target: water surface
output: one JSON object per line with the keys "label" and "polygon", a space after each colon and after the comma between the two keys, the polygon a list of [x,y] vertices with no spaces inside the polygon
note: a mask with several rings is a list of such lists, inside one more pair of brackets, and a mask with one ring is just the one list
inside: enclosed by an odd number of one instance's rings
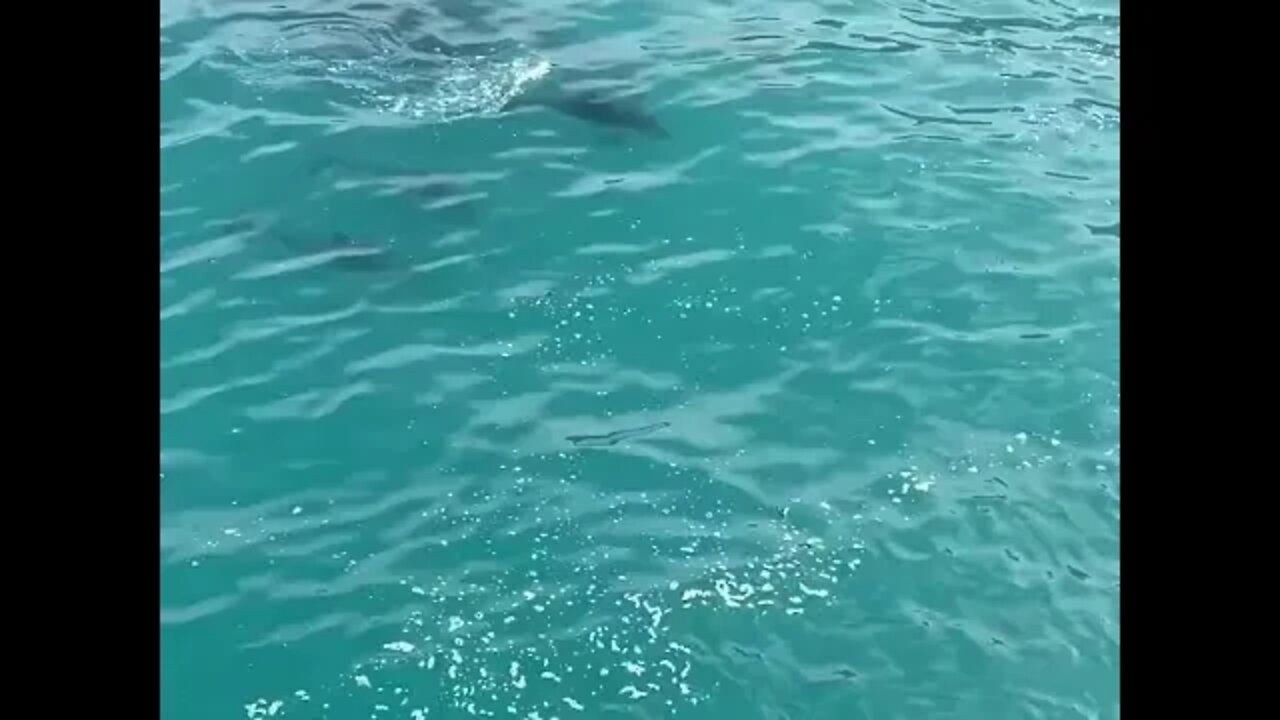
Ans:
{"label": "water surface", "polygon": [[247,717],[365,718],[1118,718],[1119,9],[1116,1],[696,2],[617,0],[368,2],[161,0],[161,714],[168,720]]}

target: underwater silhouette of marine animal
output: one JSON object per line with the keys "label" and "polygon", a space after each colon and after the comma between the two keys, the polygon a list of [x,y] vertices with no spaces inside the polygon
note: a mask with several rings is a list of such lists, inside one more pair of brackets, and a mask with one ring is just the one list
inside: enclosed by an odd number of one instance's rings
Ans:
{"label": "underwater silhouette of marine animal", "polygon": [[567,440],[580,447],[597,447],[612,446],[623,441],[646,435],[671,426],[670,422],[663,421],[634,428],[624,429],[604,434],[587,434],[566,436]]}
{"label": "underwater silhouette of marine animal", "polygon": [[344,232],[334,232],[327,238],[318,241],[292,234],[277,234],[282,243],[292,251],[317,258],[316,265],[323,265],[349,272],[371,273],[388,271],[394,267],[392,255],[386,247],[357,241]]}
{"label": "underwater silhouette of marine animal", "polygon": [[356,272],[383,272],[392,266],[390,252],[385,248],[355,241],[345,233],[335,232],[330,237],[329,243],[333,254],[331,262],[338,269]]}
{"label": "underwater silhouette of marine animal", "polygon": [[548,92],[536,92],[518,96],[507,103],[503,110],[510,111],[525,107],[544,106],[571,117],[605,127],[619,128],[634,131],[653,138],[666,139],[672,136],[654,115],[637,102],[608,96],[598,92],[572,92],[559,89]]}
{"label": "underwater silhouette of marine animal", "polygon": [[[669,138],[670,134],[653,113],[649,111],[635,98],[625,98],[595,90],[575,90],[567,88],[550,62],[544,58],[537,64],[539,71],[519,93],[504,104],[500,110],[506,112],[528,107],[545,107],[574,118],[600,126],[629,130],[656,138]],[[448,58],[501,55],[510,49],[506,43],[473,42],[460,44],[429,33],[423,33],[405,43],[421,56]],[[467,24],[484,23],[493,7],[468,7],[469,3],[464,3],[454,11],[470,10],[465,15]]]}

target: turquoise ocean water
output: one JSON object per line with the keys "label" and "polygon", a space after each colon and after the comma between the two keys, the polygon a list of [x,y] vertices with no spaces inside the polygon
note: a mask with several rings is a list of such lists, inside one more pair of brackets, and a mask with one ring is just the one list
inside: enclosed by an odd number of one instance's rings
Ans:
{"label": "turquoise ocean water", "polygon": [[828,2],[813,0],[424,0],[417,2],[161,0],[160,442],[161,712],[165,720],[247,718],[700,718],[713,719],[1119,718],[1119,9],[1116,0],[928,0]]}

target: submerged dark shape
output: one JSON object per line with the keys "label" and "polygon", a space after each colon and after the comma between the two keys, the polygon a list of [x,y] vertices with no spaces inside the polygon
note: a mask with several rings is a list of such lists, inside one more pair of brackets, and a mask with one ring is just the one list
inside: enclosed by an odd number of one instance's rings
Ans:
{"label": "submerged dark shape", "polygon": [[574,94],[555,97],[544,102],[550,107],[564,114],[595,124],[632,130],[657,138],[665,139],[670,138],[670,134],[654,115],[639,105],[624,102],[595,94]]}
{"label": "submerged dark shape", "polygon": [[537,93],[516,97],[503,108],[507,111],[529,106],[544,106],[571,117],[602,126],[625,129],[641,133],[655,138],[666,139],[672,136],[656,117],[638,102],[608,96],[598,92],[576,92],[561,90],[554,92]]}
{"label": "submerged dark shape", "polygon": [[323,264],[342,270],[352,272],[383,272],[393,268],[392,257],[386,248],[356,241],[344,232],[334,232],[325,240],[318,242],[311,240],[304,241],[300,236],[289,234],[279,234],[280,241],[292,251],[306,255],[326,255]]}
{"label": "submerged dark shape", "polygon": [[[514,51],[524,54],[527,49],[522,41],[511,39],[483,39],[503,36],[502,26],[508,21],[502,17],[504,4],[496,0],[433,0],[431,14],[415,8],[401,13],[393,23],[393,31],[424,71],[446,59],[473,58],[507,54]],[[565,87],[563,69],[551,71],[551,78],[542,78],[503,105],[503,112],[531,106],[545,107],[590,123],[639,132],[655,138],[669,138],[670,134],[654,115],[637,102],[632,102],[594,90],[572,90]],[[462,26],[463,31],[449,36],[426,30],[437,13]],[[458,35],[467,39],[459,42]]]}
{"label": "submerged dark shape", "polygon": [[671,426],[670,422],[664,421],[634,428],[620,430],[605,434],[572,435],[565,438],[579,447],[599,447],[615,445],[620,442],[652,433]]}
{"label": "submerged dark shape", "polygon": [[383,272],[391,267],[390,256],[387,250],[383,248],[357,242],[344,233],[336,232],[330,238],[331,249],[337,251],[330,263],[336,267],[343,270],[355,272]]}

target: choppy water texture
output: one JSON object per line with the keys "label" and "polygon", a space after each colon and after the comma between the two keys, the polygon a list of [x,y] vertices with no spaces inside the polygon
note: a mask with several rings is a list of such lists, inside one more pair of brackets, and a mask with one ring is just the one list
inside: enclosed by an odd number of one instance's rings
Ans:
{"label": "choppy water texture", "polygon": [[355,2],[161,0],[161,674],[163,718],[736,718],[1118,718],[1119,17],[1116,1],[980,0],[879,2],[622,0]]}

